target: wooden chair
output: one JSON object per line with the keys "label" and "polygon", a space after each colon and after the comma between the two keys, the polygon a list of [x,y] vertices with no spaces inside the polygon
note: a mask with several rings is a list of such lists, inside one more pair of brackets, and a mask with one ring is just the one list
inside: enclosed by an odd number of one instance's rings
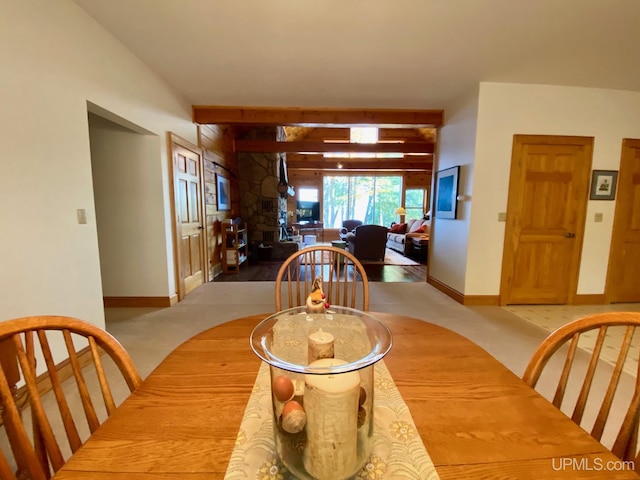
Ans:
{"label": "wooden chair", "polygon": [[[4,373],[12,396],[16,399],[18,390],[17,385],[20,380],[20,371],[18,366],[16,350],[12,342],[8,340],[4,340],[0,342],[0,368]],[[16,477],[11,469],[1,449],[0,452],[0,479],[14,480]],[[4,418],[2,405],[0,403],[0,419]],[[4,422],[0,421],[1,426]]]}
{"label": "wooden chair", "polygon": [[276,311],[304,305],[307,297],[311,291],[311,287],[316,276],[321,275],[323,280],[323,290],[326,295],[328,304],[357,308],[363,311],[369,311],[369,281],[363,266],[352,254],[341,248],[323,245],[315,245],[300,250],[288,257],[279,269],[276,280]]}
{"label": "wooden chair", "polygon": [[359,220],[351,219],[342,221],[342,227],[339,232],[340,239],[345,240],[348,233],[353,231],[357,226],[363,225],[363,221]]}
{"label": "wooden chair", "polygon": [[0,479],[5,480],[16,480],[16,476],[14,472],[11,468],[2,450],[0,450]]}
{"label": "wooden chair", "polygon": [[[568,342],[568,348],[553,400],[553,404],[560,409],[566,392],[570,374],[575,371],[573,366],[581,333],[597,330],[597,336],[583,378],[579,377],[581,385],[571,417],[576,424],[581,424],[597,366],[602,360],[603,345],[608,349],[612,348],[609,341],[605,346],[608,331],[613,327],[622,327],[621,338],[614,351],[617,355],[604,396],[603,396],[590,434],[600,442],[614,400],[635,329],[640,323],[640,313],[626,312],[611,312],[591,315],[571,322],[559,328],[546,338],[534,353],[523,375],[523,380],[532,387],[536,386],[545,367],[553,355]],[[611,451],[623,460],[634,460],[636,456],[636,449],[640,416],[640,376],[635,366],[635,386],[624,417]],[[592,405],[598,406],[599,401],[594,400]]]}
{"label": "wooden chair", "polygon": [[365,260],[384,261],[389,228],[379,225],[368,224],[356,227],[354,232],[347,234],[346,239],[348,243],[347,250],[360,260]]}
{"label": "wooden chair", "polygon": [[[105,331],[94,325],[73,318],[58,316],[38,316],[22,318],[0,322],[0,341],[7,340],[14,345],[21,375],[28,394],[31,414],[32,436],[28,432],[27,425],[11,391],[4,368],[0,368],[0,405],[4,424],[13,451],[15,463],[21,473],[35,480],[47,479],[62,467],[66,460],[63,451],[74,453],[82,444],[116,408],[113,392],[118,381],[125,382],[130,393],[141,384],[141,378],[130,357],[118,341]],[[68,445],[59,443],[54,434],[54,426],[59,425],[66,435]],[[7,464],[0,457],[0,478],[16,478],[7,473]],[[75,380],[75,385],[71,380],[64,382],[61,373],[66,369]],[[73,408],[73,402],[81,403],[82,407]],[[45,383],[50,384],[50,389],[43,387]],[[37,372],[36,365],[43,365]],[[77,421],[83,417],[82,423]],[[107,354],[101,358],[103,352]]]}

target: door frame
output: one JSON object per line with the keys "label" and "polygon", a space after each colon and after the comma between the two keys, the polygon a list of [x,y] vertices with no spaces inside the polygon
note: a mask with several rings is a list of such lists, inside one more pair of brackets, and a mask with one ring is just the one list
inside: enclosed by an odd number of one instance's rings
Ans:
{"label": "door frame", "polygon": [[198,208],[201,221],[203,225],[202,233],[201,252],[203,279],[203,283],[208,282],[208,274],[209,268],[207,231],[205,218],[204,199],[204,154],[203,149],[183,138],[171,132],[167,132],[169,152],[170,172],[170,183],[173,194],[171,197],[172,227],[174,264],[174,271],[176,291],[179,303],[185,296],[185,285],[180,270],[180,260],[182,252],[180,238],[181,232],[179,227],[178,214],[176,206],[178,202],[178,196],[174,155],[176,146],[186,149],[198,155],[200,159],[199,163],[200,193],[198,200]]}
{"label": "door frame", "polygon": [[611,304],[611,286],[613,273],[611,268],[613,259],[613,250],[614,242],[620,234],[621,225],[620,210],[620,186],[622,182],[621,171],[623,161],[627,155],[632,154],[633,150],[640,149],[640,139],[625,138],[622,141],[620,161],[618,169],[618,192],[616,195],[615,205],[610,244],[604,293],[604,304]]}
{"label": "door frame", "polygon": [[[507,218],[504,237],[500,285],[499,302],[501,306],[507,305],[507,293],[511,288],[509,283],[514,256],[517,245],[513,245],[510,241],[516,228],[514,212],[517,204],[517,193],[521,186],[513,174],[516,169],[520,167],[522,145],[526,143],[533,143],[541,145],[575,145],[586,148],[585,157],[589,161],[589,174],[592,168],[594,137],[582,136],[540,135],[514,134],[510,167],[507,203]],[[578,206],[575,234],[575,246],[571,260],[571,270],[569,274],[569,281],[567,287],[567,304],[571,305],[575,303],[577,292],[581,259],[583,246],[588,198],[589,180],[587,179],[586,195],[581,206]]]}

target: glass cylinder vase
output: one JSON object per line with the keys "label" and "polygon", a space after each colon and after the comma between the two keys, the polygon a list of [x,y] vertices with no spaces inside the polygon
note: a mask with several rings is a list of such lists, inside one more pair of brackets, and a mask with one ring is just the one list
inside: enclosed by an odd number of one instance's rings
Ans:
{"label": "glass cylinder vase", "polygon": [[298,478],[314,480],[337,480],[350,478],[363,467],[371,452],[374,426],[374,364],[385,356],[392,346],[392,334],[383,323],[368,313],[345,307],[333,306],[326,313],[310,313],[304,306],[281,311],[263,320],[251,333],[252,350],[270,367],[271,393],[275,444],[277,453],[284,466]]}

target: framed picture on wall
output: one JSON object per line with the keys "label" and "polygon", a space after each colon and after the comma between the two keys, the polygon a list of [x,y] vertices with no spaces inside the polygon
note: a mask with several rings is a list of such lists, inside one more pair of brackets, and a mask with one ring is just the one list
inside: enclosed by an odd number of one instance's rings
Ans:
{"label": "framed picture on wall", "polygon": [[217,210],[219,211],[230,210],[230,183],[229,179],[218,174],[216,175],[217,203]]}
{"label": "framed picture on wall", "polygon": [[458,183],[460,166],[456,166],[437,172],[436,181],[436,189],[435,218],[452,219],[456,219],[457,209]]}
{"label": "framed picture on wall", "polygon": [[594,170],[592,173],[590,196],[590,200],[614,200],[615,196],[618,172],[611,170]]}

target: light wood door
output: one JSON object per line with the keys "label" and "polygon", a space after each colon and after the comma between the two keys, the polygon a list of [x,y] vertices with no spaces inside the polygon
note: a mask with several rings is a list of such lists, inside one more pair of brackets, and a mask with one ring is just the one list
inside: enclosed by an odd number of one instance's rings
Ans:
{"label": "light wood door", "polygon": [[593,139],[585,137],[515,135],[512,155],[500,297],[501,304],[561,304],[572,303],[577,289],[577,281],[582,244],[592,156]]}
{"label": "light wood door", "polygon": [[203,170],[202,159],[202,154],[199,148],[172,134],[171,138],[175,211],[177,275],[178,279],[178,298],[181,299],[203,283],[205,266],[203,206],[202,189],[202,174]]}
{"label": "light wood door", "polygon": [[618,178],[618,188],[616,196],[616,204],[606,289],[605,297],[608,302],[640,302],[640,281],[638,276],[640,272],[640,140],[624,139],[623,143],[621,160]]}

